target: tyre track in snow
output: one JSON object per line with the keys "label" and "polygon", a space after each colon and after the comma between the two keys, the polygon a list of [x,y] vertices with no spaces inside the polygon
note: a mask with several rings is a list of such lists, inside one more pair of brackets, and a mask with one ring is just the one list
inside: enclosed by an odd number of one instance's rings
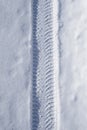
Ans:
{"label": "tyre track in snow", "polygon": [[59,68],[59,63],[58,44],[58,5],[57,0],[37,0],[39,1],[33,0],[32,5],[32,81],[31,108],[31,129],[34,130],[59,130],[60,120],[60,112],[59,93],[59,84],[58,80]]}

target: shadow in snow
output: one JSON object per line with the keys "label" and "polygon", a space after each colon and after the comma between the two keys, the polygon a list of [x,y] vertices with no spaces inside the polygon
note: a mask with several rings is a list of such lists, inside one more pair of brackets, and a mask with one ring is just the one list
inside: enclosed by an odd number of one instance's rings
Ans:
{"label": "shadow in snow", "polygon": [[32,42],[33,46],[32,44],[33,54],[33,68],[32,72],[33,70],[32,74],[33,72],[32,78],[33,82],[32,80],[32,114],[31,112],[32,116],[32,130],[38,130],[39,118],[39,111],[40,105],[37,93],[37,70],[38,64],[39,58],[38,60],[39,56],[39,53],[37,40],[36,36],[37,24],[37,12],[38,0],[33,0],[32,5],[32,15],[33,13],[32,22],[32,37],[33,35],[32,40]]}

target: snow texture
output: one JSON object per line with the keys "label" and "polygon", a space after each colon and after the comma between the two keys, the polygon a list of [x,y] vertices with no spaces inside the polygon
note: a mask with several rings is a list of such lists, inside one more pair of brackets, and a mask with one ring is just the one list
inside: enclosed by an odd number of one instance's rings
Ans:
{"label": "snow texture", "polygon": [[[60,126],[59,119],[60,110],[59,99],[59,89],[58,76],[59,72],[58,67],[59,64],[58,59],[59,59],[58,54],[58,35],[57,37],[58,29],[58,4],[56,0],[54,2],[49,0],[48,1],[44,0],[40,1],[40,0],[37,1],[33,0],[32,9],[33,14],[32,27],[33,28],[32,33],[32,53],[33,51],[32,58],[32,66],[33,64],[32,71],[33,76],[32,79],[32,98],[31,102],[32,106],[31,113],[31,129],[34,130],[54,130],[59,130],[59,124]],[[56,7],[55,5],[56,2]]]}
{"label": "snow texture", "polygon": [[60,0],[60,24],[59,32],[60,50],[60,84],[61,104],[61,130],[86,130],[87,128],[87,101],[86,103],[87,95],[87,1],[85,0],[69,0],[63,1],[65,0]]}
{"label": "snow texture", "polygon": [[30,105],[29,107],[30,101],[29,88],[29,83],[30,61],[30,42],[31,44],[30,37],[30,18],[31,20],[30,10],[29,6],[30,6],[29,0],[0,0],[0,130],[29,130],[30,128],[29,123]]}
{"label": "snow texture", "polygon": [[0,0],[0,130],[87,130],[87,104],[86,100],[87,96],[87,32],[87,0]]}

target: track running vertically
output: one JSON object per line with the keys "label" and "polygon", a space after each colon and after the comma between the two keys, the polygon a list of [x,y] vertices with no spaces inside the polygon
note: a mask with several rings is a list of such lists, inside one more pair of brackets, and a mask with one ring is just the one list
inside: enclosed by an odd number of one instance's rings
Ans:
{"label": "track running vertically", "polygon": [[59,89],[59,53],[58,30],[58,0],[33,0],[32,3],[32,81],[31,108],[31,130],[59,130],[60,128],[60,108]]}

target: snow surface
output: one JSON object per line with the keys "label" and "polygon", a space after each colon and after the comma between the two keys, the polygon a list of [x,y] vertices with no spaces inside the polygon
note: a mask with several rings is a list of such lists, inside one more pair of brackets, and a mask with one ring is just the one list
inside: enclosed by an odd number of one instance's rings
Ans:
{"label": "snow surface", "polygon": [[[32,19],[31,12],[31,0],[0,0],[0,130],[30,130],[31,124],[30,117],[32,114],[30,110],[31,100],[31,72],[31,47],[32,49],[31,42],[31,27],[32,29],[31,20]],[[87,130],[87,104],[86,100],[87,96],[87,0],[58,0],[59,4],[58,6],[59,11],[58,15],[59,31],[58,29],[59,51],[59,79],[58,79],[60,87],[60,94],[61,112],[60,119],[61,125],[60,130]]]}
{"label": "snow surface", "polygon": [[30,18],[31,20],[30,11],[29,5],[30,6],[29,0],[0,0],[0,130],[29,130],[29,98],[29,80],[30,62]]}
{"label": "snow surface", "polygon": [[56,0],[54,2],[49,0],[48,1],[44,0],[40,1],[41,0],[38,0],[38,2],[34,0],[32,6],[33,19],[32,26],[32,48],[33,52],[32,59],[33,59],[32,66],[32,97],[31,102],[32,106],[31,115],[31,129],[34,130],[59,130],[60,126],[59,119],[60,121],[60,113],[59,92],[59,82],[58,78],[59,74],[59,67],[58,46],[58,35],[57,37],[58,31],[58,1]]}
{"label": "snow surface", "polygon": [[60,0],[60,27],[59,31],[60,49],[61,54],[60,63],[60,83],[61,103],[61,130],[86,130],[87,128],[87,100],[86,102],[87,96],[87,1],[85,0],[69,0],[63,1],[65,0]]}

